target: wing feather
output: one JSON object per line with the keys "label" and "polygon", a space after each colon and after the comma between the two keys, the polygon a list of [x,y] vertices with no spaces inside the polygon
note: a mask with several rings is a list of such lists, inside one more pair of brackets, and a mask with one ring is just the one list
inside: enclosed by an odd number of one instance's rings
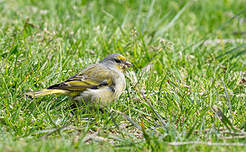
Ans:
{"label": "wing feather", "polygon": [[108,68],[101,64],[94,64],[84,69],[80,72],[75,75],[76,76],[71,77],[65,81],[58,84],[53,85],[47,88],[50,89],[61,89],[65,90],[78,92],[83,91],[89,88],[94,89],[99,88],[105,86],[111,86],[113,83],[113,78],[114,72]]}

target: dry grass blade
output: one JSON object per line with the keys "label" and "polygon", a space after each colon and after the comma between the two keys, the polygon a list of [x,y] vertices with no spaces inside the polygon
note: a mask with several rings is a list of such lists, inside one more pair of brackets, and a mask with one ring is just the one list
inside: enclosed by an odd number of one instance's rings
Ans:
{"label": "dry grass blade", "polygon": [[109,140],[108,139],[100,136],[98,136],[98,131],[91,133],[86,135],[82,140],[82,142],[89,144],[91,141],[101,142],[105,142]]}
{"label": "dry grass blade", "polygon": [[60,132],[62,130],[66,128],[70,128],[69,127],[70,124],[68,124],[61,127],[58,127],[53,129],[48,133],[40,137],[43,139],[45,139],[49,136],[56,132]]}
{"label": "dry grass blade", "polygon": [[158,119],[161,123],[164,129],[165,127],[166,129],[166,124],[163,119],[158,113],[157,111],[156,113],[156,111],[153,107],[148,100],[144,95],[143,93],[142,96],[143,97],[145,101],[149,106],[155,114],[156,115]]}
{"label": "dry grass blade", "polygon": [[238,130],[234,128],[234,127],[230,121],[223,113],[217,106],[213,106],[212,109],[213,111],[219,119],[225,126],[227,129],[231,131],[231,129],[234,131],[238,131]]}
{"label": "dry grass blade", "polygon": [[116,110],[111,110],[113,111],[120,114],[126,119],[133,125],[139,129],[140,130],[142,130],[141,126],[139,125],[135,122],[129,117],[125,114],[121,112]]}
{"label": "dry grass blade", "polygon": [[190,141],[186,142],[171,142],[167,144],[173,146],[189,145],[201,145],[216,146],[246,146],[246,144],[242,143],[219,143],[205,142],[193,141]]}
{"label": "dry grass blade", "polygon": [[243,136],[235,136],[221,137],[220,139],[226,140],[237,139],[246,139],[246,135],[241,135]]}
{"label": "dry grass blade", "polygon": [[142,72],[147,72],[145,73],[150,72],[151,68],[152,70],[153,65],[154,64],[150,63],[148,64],[144,67],[142,68]]}
{"label": "dry grass blade", "polygon": [[206,40],[203,44],[206,46],[211,45],[217,45],[222,43],[223,44],[230,43],[234,44],[232,43],[243,43],[246,41],[243,39],[213,39],[215,40],[208,39],[210,40]]}
{"label": "dry grass blade", "polygon": [[230,116],[232,122],[233,116],[232,115],[233,111],[232,113],[231,103],[229,99],[229,95],[228,95],[224,81],[222,79],[223,87],[224,85],[224,90],[226,97],[227,101],[230,111]]}

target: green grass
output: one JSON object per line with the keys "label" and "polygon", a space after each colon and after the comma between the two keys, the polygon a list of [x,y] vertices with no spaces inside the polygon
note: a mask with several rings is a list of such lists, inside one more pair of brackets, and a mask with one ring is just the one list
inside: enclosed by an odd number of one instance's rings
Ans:
{"label": "green grass", "polygon": [[[29,0],[0,0],[0,125],[0,151],[144,151],[246,151],[246,92],[245,85],[240,83],[246,70],[245,54],[246,50],[246,2],[242,0],[185,0],[181,1],[169,0],[141,0],[137,1],[129,0],[102,0],[98,1],[82,0],[45,0],[41,1]],[[73,101],[66,97],[49,96],[33,100],[24,98],[24,93],[33,90],[38,90],[62,81],[83,69],[86,65],[97,62],[108,54],[117,52],[125,55],[134,65],[127,74],[127,88],[119,100],[107,107],[104,113],[97,110],[92,111],[86,106],[81,107],[74,113],[70,107]],[[204,142],[205,143],[174,146],[172,142],[192,142]],[[211,142],[215,145],[209,146],[205,144]],[[149,66],[151,70],[142,70]],[[221,145],[226,143],[230,146]]]}

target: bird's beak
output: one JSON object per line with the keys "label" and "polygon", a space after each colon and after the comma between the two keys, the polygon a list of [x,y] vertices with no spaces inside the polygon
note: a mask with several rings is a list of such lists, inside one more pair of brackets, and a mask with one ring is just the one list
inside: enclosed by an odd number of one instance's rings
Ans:
{"label": "bird's beak", "polygon": [[132,65],[128,60],[127,62],[126,60],[125,65],[128,67],[132,66]]}

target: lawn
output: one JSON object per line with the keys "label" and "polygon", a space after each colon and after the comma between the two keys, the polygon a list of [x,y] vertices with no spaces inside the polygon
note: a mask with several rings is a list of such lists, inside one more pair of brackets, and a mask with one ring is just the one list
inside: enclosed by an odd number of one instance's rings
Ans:
{"label": "lawn", "polygon": [[[246,16],[246,0],[240,0],[113,0],[41,0],[0,0],[0,134],[0,151],[165,151],[246,151]],[[74,102],[66,96],[49,96],[33,99],[26,98],[24,94],[31,90],[39,90],[64,80],[75,74],[88,65],[99,61],[110,53],[120,53],[128,58],[133,65],[126,73],[127,87],[119,100],[109,105],[102,112],[96,107],[94,111],[86,105],[75,108],[70,108]]]}

